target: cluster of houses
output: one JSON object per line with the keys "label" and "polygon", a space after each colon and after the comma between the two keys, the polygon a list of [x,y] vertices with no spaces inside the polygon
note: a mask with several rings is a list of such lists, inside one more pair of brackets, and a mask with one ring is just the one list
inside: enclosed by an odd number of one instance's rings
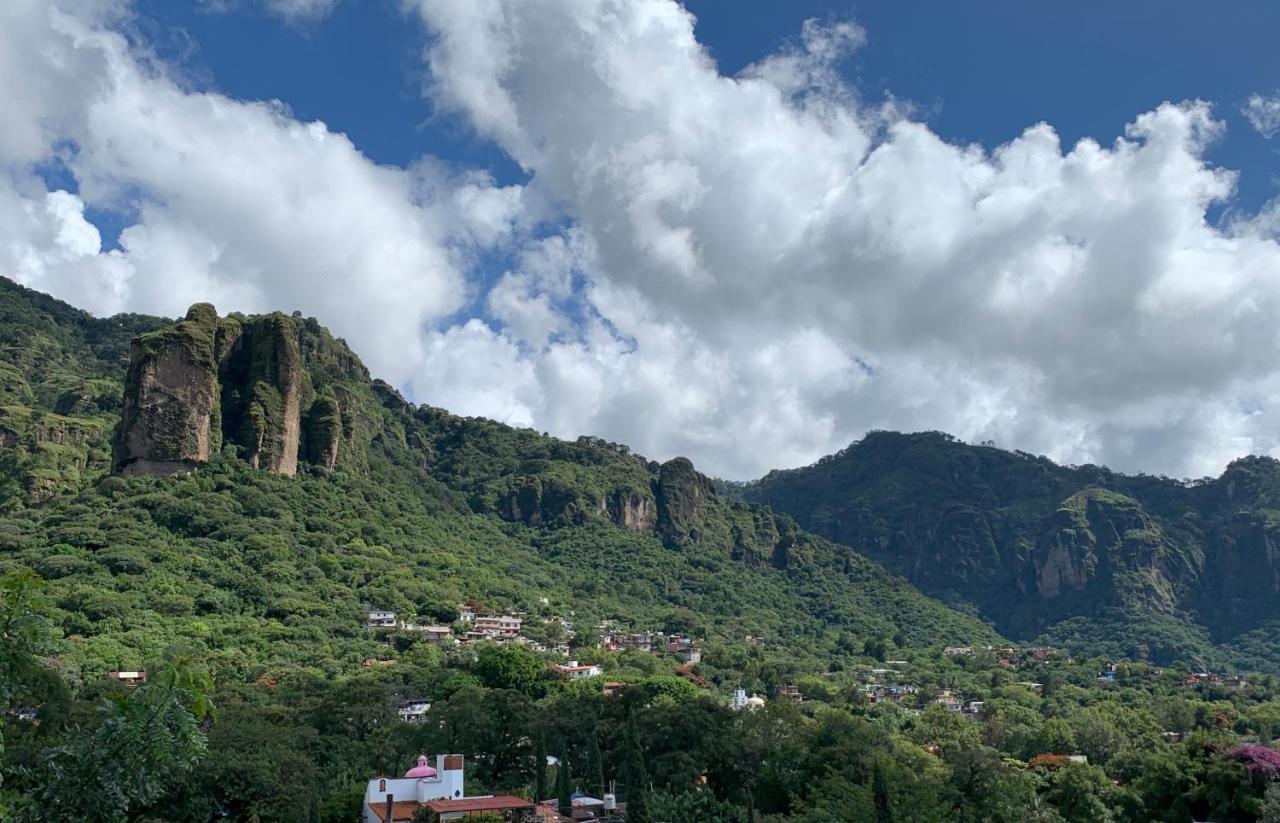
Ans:
{"label": "cluster of houses", "polygon": [[622,631],[611,621],[606,621],[597,627],[598,647],[611,651],[630,649],[647,653],[654,653],[671,657],[688,666],[701,662],[702,654],[700,642],[690,637],[679,634],[668,635],[662,632],[632,632]]}
{"label": "cluster of houses", "polygon": [[950,646],[943,649],[943,655],[949,657],[961,657],[977,655],[992,655],[1004,666],[1015,667],[1028,663],[1043,663],[1052,659],[1061,654],[1057,649],[1050,647],[1040,647],[1023,650],[1010,646],[1001,647],[987,646],[983,647],[965,646]]}

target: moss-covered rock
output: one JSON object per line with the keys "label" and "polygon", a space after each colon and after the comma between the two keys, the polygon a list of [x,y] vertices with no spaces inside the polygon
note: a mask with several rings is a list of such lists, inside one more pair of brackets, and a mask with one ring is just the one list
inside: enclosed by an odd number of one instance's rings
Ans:
{"label": "moss-covered rock", "polygon": [[219,403],[215,343],[218,325],[216,310],[210,304],[195,304],[181,322],[137,337],[133,344],[125,385],[121,420],[114,447],[113,470],[121,474],[167,475],[190,470],[209,461],[217,429],[213,426]]}

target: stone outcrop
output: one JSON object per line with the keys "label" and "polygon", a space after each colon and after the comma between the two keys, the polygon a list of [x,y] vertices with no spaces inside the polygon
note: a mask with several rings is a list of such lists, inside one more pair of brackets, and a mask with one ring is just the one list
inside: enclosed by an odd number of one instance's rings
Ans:
{"label": "stone outcrop", "polygon": [[607,498],[606,511],[609,518],[615,525],[635,533],[648,533],[652,530],[656,517],[656,506],[652,497],[632,492],[616,491]]}
{"label": "stone outcrop", "polygon": [[301,398],[304,374],[297,328],[292,318],[277,314],[258,319],[247,329],[239,345],[248,350],[248,394],[239,441],[246,449],[246,458],[251,465],[278,474],[290,476],[296,475],[301,432]]}
{"label": "stone outcrop", "polygon": [[339,450],[343,435],[340,406],[335,396],[328,392],[317,397],[307,412],[305,430],[306,452],[308,461],[325,471],[332,471],[337,465]]}
{"label": "stone outcrop", "polygon": [[234,445],[242,458],[257,468],[287,476],[296,475],[302,459],[325,471],[336,468],[345,437],[342,410],[333,386],[316,393],[306,360],[310,356],[330,379],[367,375],[349,351],[312,322],[278,313],[245,319],[233,316],[219,319],[212,305],[199,304],[179,323],[137,338],[133,345],[124,394],[122,421],[114,445],[113,470],[120,474],[167,475],[191,470],[205,463],[226,444]]}
{"label": "stone outcrop", "polygon": [[691,461],[683,457],[677,457],[661,465],[657,484],[657,529],[659,537],[669,546],[678,546],[697,541],[703,526],[700,514],[700,508],[704,499],[713,493],[710,483],[695,470]]}
{"label": "stone outcrop", "polygon": [[167,475],[190,470],[207,462],[220,440],[220,413],[215,348],[218,320],[214,307],[206,303],[193,305],[182,322],[137,338],[132,345],[123,401],[122,417],[113,449],[113,471],[119,474]]}

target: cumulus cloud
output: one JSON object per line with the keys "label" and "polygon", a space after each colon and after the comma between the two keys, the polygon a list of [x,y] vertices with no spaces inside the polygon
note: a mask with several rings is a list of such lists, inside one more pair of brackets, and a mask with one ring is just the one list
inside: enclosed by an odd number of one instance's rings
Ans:
{"label": "cumulus cloud", "polygon": [[329,15],[337,5],[340,0],[265,0],[266,8],[271,12],[291,22],[314,21]]}
{"label": "cumulus cloud", "polygon": [[[463,308],[469,298],[465,272],[474,247],[499,243],[521,211],[520,190],[496,188],[485,175],[452,172],[427,160],[410,170],[380,166],[365,158],[349,139],[318,122],[299,122],[279,103],[242,101],[191,89],[107,25],[125,14],[104,4],[92,15],[79,3],[63,7],[38,0],[16,0],[0,10],[0,60],[19,59],[22,71],[0,71],[0,99],[8,103],[0,151],[0,263],[17,280],[103,314],[127,309],[175,316],[191,302],[210,299],[224,310],[299,310],[321,317],[352,342],[379,373],[402,383],[411,380],[427,354],[423,328]],[[115,251],[103,252],[97,230],[84,220],[85,203],[132,216]],[[37,163],[61,162],[78,183],[79,192],[49,191],[32,173]]]}
{"label": "cumulus cloud", "polygon": [[1242,108],[1244,114],[1254,128],[1265,138],[1269,139],[1280,132],[1280,91],[1270,96],[1266,96],[1256,93],[1251,95]]}
{"label": "cumulus cloud", "polygon": [[[424,158],[406,168],[379,166],[323,123],[298,121],[280,102],[235,100],[191,83],[118,32],[130,28],[125,0],[12,0],[0,7],[0,272],[102,314],[126,309],[176,315],[196,299],[243,311],[302,309],[350,340],[376,373],[405,387],[416,400],[572,437],[585,432],[627,443],[655,459],[687,453],[707,471],[738,478],[811,461],[874,428],[934,429],[1060,458],[1185,476],[1210,473],[1244,452],[1280,453],[1280,360],[1273,320],[1280,306],[1278,206],[1215,227],[1205,215],[1234,194],[1235,175],[1203,159],[1224,128],[1205,101],[1170,102],[1134,117],[1120,140],[1063,146],[1051,124],[1033,124],[994,150],[946,142],[902,106],[863,100],[842,78],[841,61],[869,36],[852,23],[806,24],[790,44],[733,77],[723,75],[695,37],[692,16],[673,0],[422,0],[408,5],[427,23],[428,94],[528,171],[527,186],[499,186],[485,173]],[[126,219],[118,243],[109,249],[85,213],[91,206]],[[52,166],[76,182],[66,190],[45,183]]]}
{"label": "cumulus cloud", "polygon": [[1206,222],[1207,208],[1232,197],[1235,176],[1204,161],[1203,152],[1223,131],[1206,102],[1169,103],[1134,117],[1122,138],[1107,146],[1088,139],[1064,148],[1050,124],[1036,124],[993,151],[947,142],[896,107],[865,104],[840,80],[833,63],[864,37],[856,27],[807,25],[796,44],[733,77],[723,76],[695,38],[692,15],[670,0],[527,0],[517,3],[432,0],[415,4],[434,36],[424,52],[436,105],[467,117],[479,137],[495,141],[534,176],[530,189],[563,207],[579,251],[561,270],[583,282],[566,309],[561,279],[510,272],[488,296],[495,322],[467,326],[522,377],[498,397],[457,397],[471,412],[507,408],[562,433],[593,431],[663,457],[686,451],[711,470],[739,477],[813,459],[872,428],[935,428],[1058,457],[1182,475],[1216,472],[1234,455],[1280,449],[1275,407],[1280,370],[1272,318],[1280,305],[1280,248],[1260,220],[1223,230]]}

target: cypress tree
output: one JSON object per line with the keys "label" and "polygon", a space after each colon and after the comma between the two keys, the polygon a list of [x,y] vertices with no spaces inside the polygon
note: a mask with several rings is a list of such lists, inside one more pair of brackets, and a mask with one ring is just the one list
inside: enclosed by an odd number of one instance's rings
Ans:
{"label": "cypress tree", "polygon": [[539,734],[535,743],[535,784],[534,791],[536,803],[548,798],[547,769],[547,755],[544,735]]}
{"label": "cypress tree", "polygon": [[593,784],[591,788],[596,792],[596,797],[602,797],[605,792],[605,781],[603,757],[600,745],[598,733],[593,730],[591,737],[591,747],[590,752]]}
{"label": "cypress tree", "polygon": [[628,722],[624,741],[621,768],[626,791],[626,812],[625,819],[630,823],[652,823],[648,798],[649,781],[642,748],[633,716]]}
{"label": "cypress tree", "polygon": [[886,778],[881,760],[876,758],[873,769],[872,784],[875,812],[875,823],[891,823],[894,819]]}
{"label": "cypress tree", "polygon": [[569,770],[569,762],[567,756],[562,756],[557,771],[557,787],[558,809],[562,816],[572,816],[572,793]]}

